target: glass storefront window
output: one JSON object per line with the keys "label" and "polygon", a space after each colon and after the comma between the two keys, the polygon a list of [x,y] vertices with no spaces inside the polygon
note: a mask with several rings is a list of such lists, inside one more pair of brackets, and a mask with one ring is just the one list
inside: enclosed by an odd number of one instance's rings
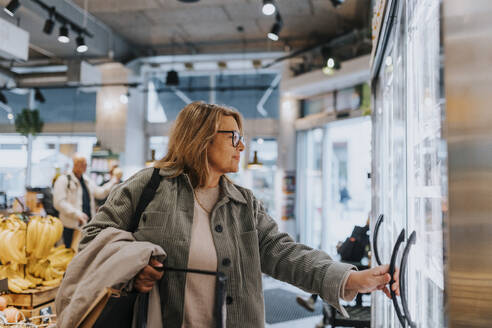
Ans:
{"label": "glass storefront window", "polygon": [[323,175],[322,167],[323,163],[323,142],[324,130],[320,128],[299,133],[298,138],[298,171],[297,175],[299,180],[297,197],[298,208],[299,230],[301,242],[315,248],[321,248],[322,219],[323,189],[322,181]]}
{"label": "glass storefront window", "polygon": [[[96,137],[92,136],[38,136],[33,139],[31,170],[31,181],[30,185],[33,187],[46,187],[51,186],[52,180],[58,168],[62,174],[68,172],[71,168],[72,163],[71,156],[76,152],[87,158],[88,162],[88,167],[90,167],[90,160],[93,146],[96,142]],[[6,191],[8,198],[21,196],[25,194],[27,158],[27,138],[19,135],[0,135],[0,157],[2,160],[0,163],[0,191]]]}
{"label": "glass storefront window", "polygon": [[151,151],[155,151],[155,160],[159,160],[161,159],[167,154],[168,148],[169,137],[167,136],[154,136],[149,138],[149,147]]}
{"label": "glass storefront window", "polygon": [[2,159],[0,162],[0,191],[6,192],[8,198],[20,196],[24,194],[25,180],[27,161],[27,152],[26,150],[27,138],[19,135],[4,135],[0,137],[0,158]]}
{"label": "glass storefront window", "polygon": [[323,249],[332,256],[337,257],[336,248],[338,243],[344,241],[351,233],[355,225],[365,226],[371,206],[371,188],[368,176],[371,164],[371,123],[368,117],[362,118],[330,123],[324,127],[298,133],[298,181],[297,201],[298,207],[297,214],[299,225],[300,241],[312,247]]}
{"label": "glass storefront window", "polygon": [[327,124],[325,137],[324,154],[326,164],[324,168],[326,173],[322,176],[325,187],[325,209],[324,214],[323,249],[335,257],[337,244],[349,237],[355,225],[365,226],[371,207],[371,186],[368,174],[371,170],[371,123],[369,117],[354,119]]}
{"label": "glass storefront window", "polygon": [[[276,210],[276,199],[275,199],[277,163],[277,143],[276,139],[260,138],[253,138],[250,142],[248,139],[250,150],[250,156],[249,160],[242,156],[242,162],[240,165],[240,172],[228,175],[234,182],[246,188],[251,189],[255,197],[261,201],[267,213],[275,219],[281,219]],[[253,161],[254,151],[257,151],[258,161],[264,164],[261,167],[253,169],[243,168],[247,166],[247,162]]]}

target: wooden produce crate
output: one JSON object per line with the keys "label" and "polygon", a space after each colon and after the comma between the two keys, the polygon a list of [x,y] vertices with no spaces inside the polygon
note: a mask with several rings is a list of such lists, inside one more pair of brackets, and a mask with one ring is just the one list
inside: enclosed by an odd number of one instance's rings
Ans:
{"label": "wooden produce crate", "polygon": [[58,286],[53,287],[40,287],[33,289],[24,290],[23,293],[11,293],[6,295],[8,298],[8,305],[25,308],[34,309],[40,305],[45,304],[54,300],[58,290]]}
{"label": "wooden produce crate", "polygon": [[[33,323],[38,324],[44,323],[44,324],[56,322],[56,316],[53,316],[56,314],[55,309],[55,302],[54,300],[47,303],[37,306],[33,308],[18,308],[24,314],[25,318],[31,319]],[[43,322],[40,321],[43,320]]]}

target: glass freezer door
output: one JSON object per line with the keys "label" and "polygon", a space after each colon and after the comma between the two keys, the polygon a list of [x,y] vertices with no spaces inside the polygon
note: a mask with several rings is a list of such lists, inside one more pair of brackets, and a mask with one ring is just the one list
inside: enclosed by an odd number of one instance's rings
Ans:
{"label": "glass freezer door", "polygon": [[408,62],[407,73],[407,101],[408,113],[407,117],[408,195],[408,231],[416,231],[416,242],[409,253],[407,276],[408,286],[408,301],[410,314],[417,327],[444,327],[443,291],[444,287],[443,276],[443,210],[446,206],[447,191],[446,184],[446,147],[442,135],[443,102],[440,97],[440,65],[439,2],[432,0],[414,0],[407,3],[408,24],[407,31],[407,58]]}
{"label": "glass freezer door", "polygon": [[[402,229],[406,229],[407,219],[406,154],[406,126],[405,81],[405,71],[404,54],[405,48],[402,30],[402,8],[400,1],[397,10],[397,19],[388,40],[383,58],[383,62],[378,77],[374,95],[375,105],[373,117],[373,144],[374,148],[373,159],[373,222],[380,214],[384,214],[384,220],[380,227],[378,237],[378,252],[383,264],[389,264],[393,248]],[[386,298],[383,293],[373,293],[373,308],[372,327],[400,327],[392,301]],[[395,263],[400,263],[400,255]],[[371,231],[375,231],[373,226]]]}

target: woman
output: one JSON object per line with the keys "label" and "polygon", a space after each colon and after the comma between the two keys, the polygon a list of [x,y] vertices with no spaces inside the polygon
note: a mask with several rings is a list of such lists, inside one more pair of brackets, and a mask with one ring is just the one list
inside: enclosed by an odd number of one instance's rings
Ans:
{"label": "woman", "polygon": [[[186,106],[177,117],[169,141],[169,150],[166,156],[155,164],[163,178],[153,199],[146,208],[139,222],[138,230],[134,233],[135,239],[149,241],[161,246],[168,255],[166,264],[170,267],[191,268],[224,272],[227,277],[227,327],[264,327],[264,311],[261,272],[316,294],[343,311],[339,303],[340,298],[353,299],[357,293],[382,289],[389,294],[384,286],[389,282],[388,265],[358,272],[350,265],[335,262],[325,253],[294,242],[289,235],[278,231],[277,225],[250,191],[232,183],[224,174],[238,171],[241,152],[245,149],[242,134],[242,117],[235,111],[221,106],[195,102]],[[154,268],[163,265],[152,259],[150,264],[134,278],[134,288],[141,292],[149,292],[158,281],[161,297],[163,321],[167,327],[213,327],[213,314],[215,278],[201,275],[172,272],[161,273]],[[130,219],[145,185],[151,177],[152,169],[148,168],[137,173],[113,191],[105,204],[92,222],[84,228],[84,237],[81,244],[81,249],[103,229],[110,226],[128,230]],[[396,290],[398,285],[391,286]]]}

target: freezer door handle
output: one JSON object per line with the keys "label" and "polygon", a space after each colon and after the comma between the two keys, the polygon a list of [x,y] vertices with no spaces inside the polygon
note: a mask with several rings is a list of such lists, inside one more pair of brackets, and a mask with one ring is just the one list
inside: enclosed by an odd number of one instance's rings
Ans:
{"label": "freezer door handle", "polygon": [[413,231],[408,239],[408,240],[403,253],[401,263],[399,277],[400,288],[400,292],[402,304],[403,309],[406,320],[411,328],[416,328],[416,323],[412,321],[409,310],[408,303],[407,304],[406,286],[405,273],[407,265],[408,256],[411,246],[416,243],[416,231]]}
{"label": "freezer door handle", "polygon": [[381,265],[382,263],[379,256],[377,244],[379,230],[382,222],[383,222],[384,218],[384,214],[380,214],[376,222],[374,231],[373,236],[373,250],[377,265]]}
{"label": "freezer door handle", "polygon": [[396,281],[394,279],[395,267],[396,261],[399,248],[405,237],[405,229],[402,229],[400,234],[394,246],[391,258],[389,270],[389,274],[391,275],[391,279],[389,283],[392,302],[399,320],[402,326],[405,327],[405,318],[402,313],[397,300],[395,291],[391,289],[392,284]]}

